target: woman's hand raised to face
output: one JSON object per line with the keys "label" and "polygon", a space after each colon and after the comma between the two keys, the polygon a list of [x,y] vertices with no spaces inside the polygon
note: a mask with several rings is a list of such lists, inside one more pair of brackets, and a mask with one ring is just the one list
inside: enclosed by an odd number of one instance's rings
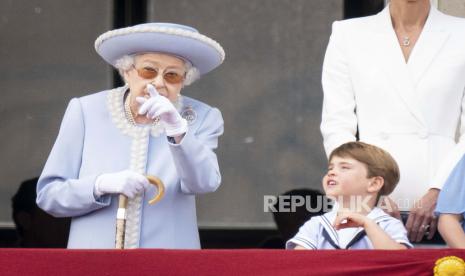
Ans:
{"label": "woman's hand raised to face", "polygon": [[147,118],[152,119],[159,117],[161,122],[165,128],[166,134],[167,136],[174,137],[181,136],[187,132],[187,121],[183,118],[181,116],[169,99],[159,94],[153,85],[149,84],[147,86],[147,90],[150,95],[150,98],[138,97],[137,96],[136,101],[141,105],[138,112],[141,116],[145,114]]}

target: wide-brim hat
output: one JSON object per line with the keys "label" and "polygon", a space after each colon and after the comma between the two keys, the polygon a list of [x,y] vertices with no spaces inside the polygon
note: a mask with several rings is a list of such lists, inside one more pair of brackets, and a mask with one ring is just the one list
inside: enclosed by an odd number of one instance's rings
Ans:
{"label": "wide-brim hat", "polygon": [[188,60],[193,66],[197,68],[202,75],[212,70],[218,66],[224,61],[225,53],[220,44],[214,40],[200,33],[195,29],[191,27],[183,25],[170,23],[146,23],[109,31],[104,33],[97,38],[95,42],[95,48],[98,54],[108,63],[114,66],[117,60],[123,56],[140,53],[156,52],[170,54]]}

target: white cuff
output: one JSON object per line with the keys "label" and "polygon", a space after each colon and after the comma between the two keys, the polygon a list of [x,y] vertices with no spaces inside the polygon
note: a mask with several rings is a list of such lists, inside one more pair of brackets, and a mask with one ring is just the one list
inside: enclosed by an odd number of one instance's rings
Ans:
{"label": "white cuff", "polygon": [[96,199],[102,196],[103,194],[99,188],[100,183],[101,181],[102,175],[101,175],[97,177],[95,183],[93,191],[94,196]]}
{"label": "white cuff", "polygon": [[181,119],[178,123],[173,125],[171,124],[164,124],[165,130],[167,136],[174,137],[179,136],[187,132],[188,126],[188,125],[187,121],[183,118],[181,118]]}

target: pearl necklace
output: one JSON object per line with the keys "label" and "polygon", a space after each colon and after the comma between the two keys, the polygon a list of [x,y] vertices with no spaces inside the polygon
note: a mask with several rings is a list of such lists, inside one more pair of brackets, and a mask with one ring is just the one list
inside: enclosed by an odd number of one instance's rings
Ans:
{"label": "pearl necklace", "polygon": [[[132,113],[130,106],[130,97],[128,94],[124,102],[124,110],[126,117],[131,124],[135,126],[137,126],[137,124]],[[159,122],[160,118],[158,117],[156,117],[152,123],[152,125],[156,125]]]}

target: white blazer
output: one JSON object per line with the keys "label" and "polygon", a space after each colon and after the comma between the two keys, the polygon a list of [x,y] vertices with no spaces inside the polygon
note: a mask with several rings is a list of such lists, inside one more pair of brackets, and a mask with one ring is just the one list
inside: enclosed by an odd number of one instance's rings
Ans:
{"label": "white blazer", "polygon": [[361,141],[376,145],[390,152],[400,166],[401,174],[400,182],[392,196],[402,210],[408,210],[430,187],[441,188],[443,184],[433,180],[439,167],[456,146],[456,130],[460,141],[465,140],[464,92],[465,88],[465,20],[443,14],[432,6],[423,30],[406,63],[391,23],[389,8],[387,7],[377,15],[366,17],[334,22],[332,33],[324,60],[322,82],[324,94],[321,129],[324,140],[325,150],[328,156],[334,148],[348,141],[355,141],[357,130]]}

